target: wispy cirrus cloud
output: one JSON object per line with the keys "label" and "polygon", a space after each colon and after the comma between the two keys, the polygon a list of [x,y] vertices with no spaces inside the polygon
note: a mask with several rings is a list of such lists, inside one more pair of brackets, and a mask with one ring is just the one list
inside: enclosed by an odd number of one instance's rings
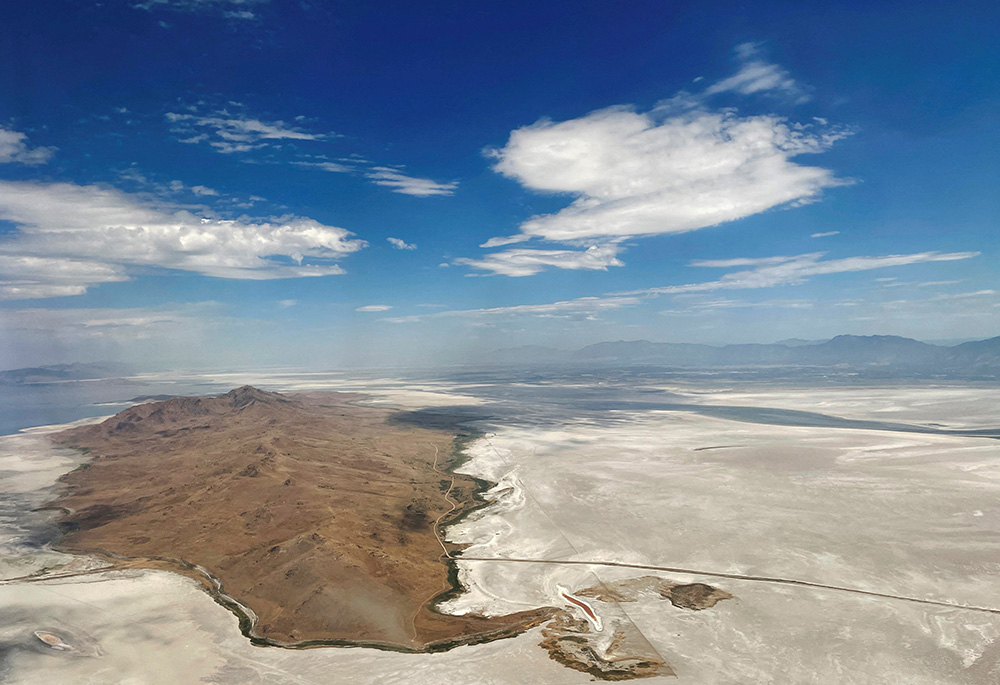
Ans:
{"label": "wispy cirrus cloud", "polygon": [[37,165],[47,162],[57,149],[53,147],[33,147],[28,144],[28,139],[26,134],[10,129],[0,127],[0,163],[15,163],[27,165]]}
{"label": "wispy cirrus cloud", "polygon": [[292,165],[305,168],[311,168],[333,173],[355,173],[358,168],[354,162],[346,163],[313,158],[304,160],[296,160],[291,162]]}
{"label": "wispy cirrus cloud", "polygon": [[410,175],[402,166],[378,166],[365,159],[354,159],[346,158],[335,161],[313,158],[309,159],[292,161],[292,165],[308,168],[312,168],[334,173],[344,173],[360,176],[379,186],[388,188],[396,193],[418,197],[445,196],[453,195],[458,186],[458,181],[439,182],[432,179]]}
{"label": "wispy cirrus cloud", "polygon": [[430,179],[411,176],[394,167],[375,166],[365,173],[366,177],[376,185],[387,187],[398,193],[420,197],[446,195],[453,195],[458,185],[457,181],[444,182],[438,182]]}
{"label": "wispy cirrus cloud", "polygon": [[[257,151],[276,153],[292,143],[327,143],[342,136],[332,132],[321,133],[308,130],[300,123],[308,120],[302,116],[295,117],[295,124],[279,120],[270,121],[247,113],[242,103],[230,102],[224,107],[206,111],[203,103],[184,107],[182,111],[167,112],[165,116],[171,131],[179,142],[189,144],[205,144],[221,154],[236,155]],[[392,192],[417,197],[446,196],[453,195],[458,186],[458,181],[439,181],[410,174],[403,165],[377,164],[360,155],[332,159],[324,154],[295,150],[288,154],[283,158],[271,158],[268,163],[282,163],[303,168],[360,176],[378,186],[389,188]]]}
{"label": "wispy cirrus cloud", "polygon": [[[748,266],[753,268],[730,272],[714,280],[632,290],[551,303],[517,305],[501,307],[465,310],[449,310],[426,314],[384,319],[394,323],[407,323],[431,318],[513,316],[594,316],[598,312],[634,306],[656,297],[708,293],[724,290],[753,290],[773,287],[802,285],[815,276],[866,271],[924,263],[958,261],[977,257],[979,252],[924,252],[900,255],[859,256],[836,259],[823,259],[823,253],[757,258],[742,258],[719,260],[696,260],[689,265],[698,268],[715,268],[728,269]],[[765,304],[759,303],[738,304],[735,300],[724,299],[708,300],[718,308],[765,306],[787,308],[806,308],[811,305],[806,300],[786,298],[782,300],[774,299]]]}
{"label": "wispy cirrus cloud", "polygon": [[[714,312],[737,309],[780,309],[801,310],[812,309],[815,305],[814,300],[792,298],[760,300],[743,300],[724,298],[699,299],[694,301],[684,302],[682,306],[660,311],[659,315],[672,316],[708,315]],[[678,296],[679,299],[684,296]]]}
{"label": "wispy cirrus cloud", "polygon": [[779,298],[759,301],[755,301],[724,299],[717,299],[700,302],[697,306],[706,309],[761,308],[802,309],[811,309],[814,305],[813,300],[788,298],[784,299]]}
{"label": "wispy cirrus cloud", "polygon": [[799,103],[807,101],[809,97],[804,88],[793,79],[787,70],[778,65],[765,60],[761,43],[748,42],[739,45],[734,49],[740,67],[736,73],[713,84],[705,90],[705,95],[713,95],[725,92],[734,92],[744,95],[750,95],[762,93],[777,94],[792,98]]}
{"label": "wispy cirrus cloud", "polygon": [[267,4],[270,0],[137,0],[132,2],[132,8],[148,10],[166,10],[178,12],[217,14],[229,19],[248,20],[256,18],[254,11],[256,7]]}
{"label": "wispy cirrus cloud", "polygon": [[730,268],[738,266],[753,266],[754,268],[726,274],[717,280],[705,282],[649,288],[620,294],[653,296],[657,295],[722,290],[751,289],[803,284],[814,276],[865,271],[920,263],[958,261],[977,257],[980,252],[967,252],[945,253],[932,251],[928,252],[895,255],[873,256],[859,256],[836,259],[823,259],[824,253],[820,252],[789,256],[749,259],[709,260],[695,260],[690,266],[706,268]]}
{"label": "wispy cirrus cloud", "polygon": [[226,219],[133,195],[110,187],[55,183],[0,181],[0,218],[15,224],[17,230],[0,238],[0,297],[11,299],[80,294],[93,285],[127,279],[130,267],[157,267],[182,270],[213,277],[236,279],[266,279],[322,276],[344,273],[337,261],[367,245],[345,229],[294,216]]}
{"label": "wispy cirrus cloud", "polygon": [[218,152],[225,154],[244,152],[268,147],[283,141],[316,141],[323,140],[334,134],[322,134],[309,132],[280,120],[269,122],[240,113],[232,113],[224,109],[209,115],[190,113],[167,112],[165,116],[171,126],[171,130],[181,143],[196,144],[205,142]]}
{"label": "wispy cirrus cloud", "polygon": [[179,180],[172,180],[169,185],[170,189],[175,192],[189,192],[199,197],[212,196],[218,196],[219,194],[217,190],[203,185],[188,186]]}
{"label": "wispy cirrus cloud", "polygon": [[129,340],[148,338],[157,333],[163,326],[188,324],[205,310],[204,303],[178,308],[128,308],[122,309],[100,308],[43,309],[33,308],[0,310],[0,318],[7,330],[19,330],[50,334],[64,334],[74,339],[85,338],[103,338],[118,332],[123,333]]}
{"label": "wispy cirrus cloud", "polygon": [[360,312],[382,312],[387,311],[392,309],[392,305],[377,304],[372,305],[367,305],[358,307],[354,310]]}
{"label": "wispy cirrus cloud", "polygon": [[528,304],[464,310],[449,310],[417,315],[398,317],[390,317],[383,320],[392,323],[410,323],[430,319],[453,318],[488,318],[502,316],[528,316],[546,318],[579,318],[592,319],[602,312],[635,305],[640,302],[640,298],[628,296],[616,296],[612,297],[583,297],[570,300],[540,304]]}
{"label": "wispy cirrus cloud", "polygon": [[576,270],[606,270],[610,266],[624,266],[617,256],[621,249],[619,245],[612,243],[606,243],[579,250],[510,249],[489,254],[481,259],[459,258],[453,263],[467,266],[494,274],[515,277],[522,277],[536,274],[548,267]]}

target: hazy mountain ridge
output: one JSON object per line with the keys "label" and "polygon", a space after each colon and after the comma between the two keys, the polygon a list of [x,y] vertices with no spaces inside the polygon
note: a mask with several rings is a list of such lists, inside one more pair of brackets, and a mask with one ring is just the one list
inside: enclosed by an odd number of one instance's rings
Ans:
{"label": "hazy mountain ridge", "polygon": [[956,372],[983,372],[1000,371],[1000,337],[948,346],[935,345],[899,336],[867,336],[841,335],[823,342],[811,342],[796,340],[772,344],[739,344],[720,346],[685,343],[656,343],[645,340],[600,342],[572,351],[535,346],[497,350],[490,358],[494,363],[508,365],[543,363],[585,364],[650,364],[691,367],[710,366],[805,366],[860,367],[880,366]]}
{"label": "hazy mountain ridge", "polygon": [[76,363],[48,365],[7,370],[0,371],[0,384],[13,384],[44,383],[75,380],[87,380],[119,377],[132,374],[133,370],[127,365],[116,362],[96,362],[94,363]]}

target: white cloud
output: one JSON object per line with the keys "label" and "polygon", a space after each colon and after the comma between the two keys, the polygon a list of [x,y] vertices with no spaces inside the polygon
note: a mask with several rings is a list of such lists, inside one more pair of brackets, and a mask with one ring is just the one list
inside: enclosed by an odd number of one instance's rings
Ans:
{"label": "white cloud", "polygon": [[291,162],[296,166],[319,169],[334,173],[348,173],[362,176],[376,185],[389,188],[394,192],[417,197],[444,196],[453,195],[458,185],[458,181],[446,182],[439,182],[429,179],[412,176],[404,172],[400,166],[395,167],[374,165],[367,159],[358,157],[353,159],[343,159],[332,161],[313,158]]}
{"label": "white cloud", "polygon": [[774,257],[754,258],[738,258],[718,260],[693,260],[688,265],[694,267],[713,268],[730,268],[742,266],[753,266],[755,267],[789,262],[797,258],[793,256],[772,256]]}
{"label": "white cloud", "polygon": [[[214,189],[202,185],[188,186],[179,180],[173,180],[168,185],[169,189],[174,192],[189,192],[199,197],[208,196],[219,196],[219,192]],[[140,173],[132,177],[137,181],[145,181],[145,179]]]}
{"label": "white cloud", "polygon": [[755,259],[703,260],[693,262],[692,266],[709,267],[727,267],[751,265],[756,268],[726,274],[718,280],[699,283],[668,286],[618,293],[624,295],[645,295],[650,296],[694,292],[704,292],[731,289],[751,289],[803,284],[812,276],[854,272],[920,263],[964,260],[978,256],[978,252],[943,253],[939,252],[924,252],[902,255],[870,256],[860,256],[828,260],[822,260],[823,253],[812,253],[794,256]]}
{"label": "white cloud", "polygon": [[169,323],[177,323],[187,320],[189,316],[169,311],[159,311],[148,309],[33,309],[3,310],[3,317],[10,328],[52,332],[75,329],[77,333],[95,337],[102,337],[110,330],[127,328],[148,330],[158,324]]}
{"label": "white cloud", "polygon": [[760,55],[760,45],[756,43],[744,43],[735,48],[740,67],[737,73],[710,86],[705,91],[706,96],[726,92],[736,92],[743,95],[750,95],[767,92],[778,92],[792,97],[798,102],[803,102],[809,99],[802,88],[791,77],[787,71],[778,65],[764,61]]}
{"label": "white cloud", "polygon": [[303,141],[314,141],[326,139],[328,135],[308,132],[289,125],[282,121],[269,122],[239,114],[231,114],[225,109],[208,116],[197,114],[169,112],[164,116],[171,124],[171,130],[184,143],[195,144],[207,141],[212,148],[221,153],[227,154],[250,151],[272,145],[276,141],[294,140]]}
{"label": "white cloud", "polygon": [[73,259],[55,258],[0,254],[0,300],[30,299],[83,294],[88,286],[103,283],[129,280],[123,268],[116,265]]}
{"label": "white cloud", "polygon": [[[466,310],[450,310],[428,314],[384,319],[394,323],[406,323],[438,318],[455,317],[467,318],[522,315],[548,317],[576,317],[593,318],[600,312],[638,305],[645,300],[664,295],[680,295],[728,290],[754,289],[803,284],[813,276],[862,271],[921,263],[956,261],[977,257],[979,252],[942,253],[938,252],[925,252],[904,255],[860,256],[829,260],[822,260],[823,252],[791,256],[719,260],[698,260],[691,265],[701,267],[726,268],[751,266],[755,268],[726,274],[718,280],[621,292],[544,304],[535,304]],[[774,299],[762,302],[741,302],[725,299],[701,301],[701,308],[748,307],[766,307],[798,309],[810,307],[812,301],[799,299]],[[985,290],[962,295],[960,299],[991,296],[995,291]],[[663,313],[681,313],[676,310]]]}
{"label": "white cloud", "polygon": [[812,309],[815,301],[804,299],[773,299],[761,301],[738,300],[723,298],[700,300],[688,303],[683,309],[663,310],[661,314],[670,315],[698,314],[720,310],[731,309],[758,308],[765,309]]}
{"label": "white cloud", "polygon": [[[481,247],[494,248],[534,239],[579,247],[631,237],[683,233],[745,218],[776,208],[797,206],[819,200],[825,189],[851,183],[829,170],[795,161],[800,155],[821,153],[852,132],[815,117],[803,125],[775,115],[742,116],[734,109],[712,109],[710,96],[729,91],[744,95],[776,93],[803,99],[804,91],[780,66],[764,61],[758,44],[745,43],[735,49],[741,66],[737,73],[695,94],[683,91],[646,112],[627,105],[608,107],[568,121],[542,120],[512,131],[504,147],[487,151],[495,159],[493,170],[536,192],[568,195],[572,201],[559,212],[532,216],[521,224],[518,234],[492,237]],[[461,262],[482,268],[529,257],[512,251]],[[532,274],[547,266],[559,268],[563,262],[543,263]],[[523,268],[515,275],[530,275]]]}
{"label": "white cloud", "polygon": [[266,4],[270,0],[140,0],[132,2],[132,7],[139,9],[151,10],[158,9],[185,12],[209,12],[218,13],[227,18],[245,20],[252,19],[256,16],[249,8],[258,5]]}
{"label": "white cloud", "polygon": [[415,177],[402,173],[399,169],[381,166],[376,166],[366,173],[367,178],[377,185],[391,188],[394,192],[416,196],[453,195],[458,183],[453,181],[445,183],[437,182],[430,179]]}
{"label": "white cloud", "polygon": [[125,279],[125,266],[150,266],[184,270],[218,278],[265,279],[319,276],[344,273],[335,261],[366,246],[364,241],[352,239],[350,231],[299,217],[219,219],[200,215],[168,205],[159,205],[113,188],[70,184],[0,181],[0,218],[16,224],[18,231],[0,238],[0,282],[9,297],[16,295],[42,297],[57,294],[78,294],[92,284]]}
{"label": "white cloud", "polygon": [[959,280],[952,279],[948,280],[941,280],[917,282],[909,281],[899,281],[896,277],[890,278],[878,278],[874,280],[883,288],[918,288],[933,287],[945,285],[953,285],[963,282]]}
{"label": "white cloud", "polygon": [[841,231],[828,231],[826,232],[822,232],[814,233],[809,236],[812,238],[820,238],[833,236],[838,235]]}
{"label": "white cloud", "polygon": [[282,307],[286,308],[291,307],[297,305],[298,301],[294,299],[286,299],[278,301],[278,304]]}
{"label": "white cloud", "polygon": [[611,297],[582,297],[571,300],[540,304],[531,304],[464,310],[451,310],[413,316],[386,318],[385,321],[393,323],[408,323],[430,319],[451,318],[455,317],[472,319],[522,315],[546,318],[580,318],[593,319],[602,312],[635,305],[640,302],[640,297],[624,296],[613,296]]}
{"label": "white cloud", "polygon": [[356,171],[356,167],[338,162],[326,161],[296,161],[291,164],[302,167],[319,169],[333,173],[351,173]]}
{"label": "white cloud", "polygon": [[416,244],[408,243],[401,239],[393,237],[387,237],[387,240],[395,249],[412,251],[417,249]]}
{"label": "white cloud", "polygon": [[521,248],[492,253],[480,259],[458,258],[455,263],[498,274],[513,277],[533,276],[548,267],[576,270],[606,270],[610,266],[624,266],[617,256],[621,248],[613,242],[591,246],[584,250],[548,250]]}
{"label": "white cloud", "polygon": [[0,163],[18,163],[28,165],[36,165],[41,164],[49,160],[56,149],[52,147],[29,147],[27,140],[27,136],[20,132],[0,127]]}
{"label": "white cloud", "polygon": [[955,293],[946,293],[937,295],[930,298],[933,301],[953,300],[973,298],[988,297],[994,300],[1000,291],[993,289],[984,289],[978,291]]}
{"label": "white cloud", "polygon": [[376,185],[388,188],[393,192],[418,197],[453,195],[458,185],[457,181],[441,182],[408,174],[402,165],[379,165],[358,154],[334,159],[314,151],[290,150],[285,143],[292,141],[323,142],[338,138],[340,134],[311,132],[298,125],[307,119],[301,115],[294,117],[295,125],[280,121],[267,121],[245,113],[245,106],[238,102],[230,102],[212,109],[202,102],[195,106],[186,106],[185,111],[165,113],[165,117],[178,142],[189,144],[205,143],[221,154],[234,154],[266,149],[274,150],[285,145],[284,159],[269,158],[267,163],[282,163],[303,168],[355,175],[366,179]]}
{"label": "white cloud", "polygon": [[792,158],[802,154],[822,152],[845,134],[841,131],[818,131],[792,124],[774,115],[741,117],[730,111],[713,112],[698,110],[663,118],[656,112],[641,113],[627,107],[611,107],[565,122],[540,121],[512,132],[506,146],[493,152],[496,159],[495,170],[533,190],[574,195],[577,199],[558,213],[532,217],[521,225],[521,233],[509,239],[492,239],[487,246],[535,238],[558,242],[691,231],[747,217],[775,207],[817,200],[824,189],[845,183],[828,170],[794,163]]}
{"label": "white cloud", "polygon": [[381,312],[390,310],[393,307],[390,305],[367,305],[356,308],[355,311],[360,312]]}

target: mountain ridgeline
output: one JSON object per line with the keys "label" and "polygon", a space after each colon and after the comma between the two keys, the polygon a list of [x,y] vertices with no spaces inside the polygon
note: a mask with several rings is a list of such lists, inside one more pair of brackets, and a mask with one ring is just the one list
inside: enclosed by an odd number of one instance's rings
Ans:
{"label": "mountain ridgeline", "polygon": [[792,340],[774,344],[741,344],[721,346],[679,343],[656,343],[644,340],[601,342],[572,351],[536,346],[508,348],[495,351],[490,358],[493,363],[501,365],[646,365],[684,367],[835,367],[845,370],[883,368],[924,373],[988,376],[1000,375],[1000,337],[948,346],[936,345],[898,336],[865,336],[842,335],[820,342]]}
{"label": "mountain ridgeline", "polygon": [[82,363],[60,364],[15,369],[0,371],[0,385],[15,385],[53,383],[78,380],[91,380],[120,377],[134,373],[132,368],[124,364],[116,362],[99,362],[97,363]]}

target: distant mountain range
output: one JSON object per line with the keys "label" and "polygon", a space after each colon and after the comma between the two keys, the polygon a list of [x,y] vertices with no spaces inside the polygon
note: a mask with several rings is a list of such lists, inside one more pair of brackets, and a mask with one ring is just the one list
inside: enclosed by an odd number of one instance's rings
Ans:
{"label": "distant mountain range", "polygon": [[124,364],[113,362],[100,362],[96,363],[78,363],[51,365],[0,371],[0,385],[11,385],[45,383],[74,380],[85,380],[105,378],[114,378],[133,374],[132,369]]}
{"label": "distant mountain range", "polygon": [[[790,339],[771,344],[736,344],[721,346],[685,343],[658,343],[645,340],[600,342],[575,350],[566,350],[534,345],[497,349],[478,362],[508,367],[539,366],[586,367],[637,366],[693,368],[746,367],[792,369],[827,368],[850,372],[855,370],[903,374],[975,376],[1000,377],[1000,337],[951,345],[932,344],[898,336],[869,336],[841,335],[825,341]],[[117,362],[61,364],[0,371],[0,385],[34,384],[131,376],[135,369]],[[137,399],[166,399],[168,395]]]}
{"label": "distant mountain range", "polygon": [[898,336],[865,336],[841,335],[826,341],[788,340],[773,344],[741,344],[721,346],[678,343],[656,343],[644,340],[601,342],[571,352],[537,345],[496,350],[489,360],[500,365],[556,364],[645,365],[688,367],[793,366],[802,367],[891,367],[911,370],[989,374],[1000,371],[1000,337],[949,346],[936,345]]}

